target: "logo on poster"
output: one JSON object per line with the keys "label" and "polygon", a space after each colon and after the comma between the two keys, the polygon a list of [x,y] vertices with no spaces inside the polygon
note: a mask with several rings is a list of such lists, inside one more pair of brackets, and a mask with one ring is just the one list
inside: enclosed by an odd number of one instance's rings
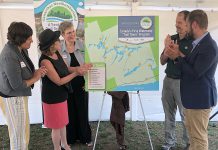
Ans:
{"label": "logo on poster", "polygon": [[147,30],[147,29],[151,28],[152,24],[152,21],[150,17],[145,17],[141,19],[140,24],[142,28]]}
{"label": "logo on poster", "polygon": [[69,4],[63,1],[55,1],[46,6],[42,14],[42,23],[43,29],[47,29],[48,28],[54,31],[58,30],[58,28],[61,22],[64,21],[69,21],[73,22],[75,30],[77,28],[78,24],[78,17],[77,13],[73,7]]}

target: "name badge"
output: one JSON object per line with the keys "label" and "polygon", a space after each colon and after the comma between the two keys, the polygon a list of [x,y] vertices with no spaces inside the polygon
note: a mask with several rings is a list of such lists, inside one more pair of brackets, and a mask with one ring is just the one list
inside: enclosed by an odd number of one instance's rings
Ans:
{"label": "name badge", "polygon": [[67,57],[67,55],[62,55],[62,56],[65,60]]}
{"label": "name badge", "polygon": [[21,68],[27,67],[25,66],[27,65],[23,62],[20,62]]}

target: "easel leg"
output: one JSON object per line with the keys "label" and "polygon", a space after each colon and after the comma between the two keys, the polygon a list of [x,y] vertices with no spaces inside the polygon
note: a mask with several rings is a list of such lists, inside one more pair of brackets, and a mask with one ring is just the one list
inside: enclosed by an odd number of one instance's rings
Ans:
{"label": "easel leg", "polygon": [[218,114],[218,111],[214,113],[209,119],[210,120]]}
{"label": "easel leg", "polygon": [[101,118],[103,107],[104,102],[106,93],[104,93],[101,107],[99,118],[97,128],[94,142],[93,149],[94,150],[95,150],[96,141],[97,141],[98,132],[100,124]]}
{"label": "easel leg", "polygon": [[141,99],[139,91],[137,91],[138,96],[140,103],[141,108],[143,115],[146,128],[149,139],[151,148],[151,150],[153,150],[153,147],[151,139],[149,130],[145,116],[144,109],[143,108]]}

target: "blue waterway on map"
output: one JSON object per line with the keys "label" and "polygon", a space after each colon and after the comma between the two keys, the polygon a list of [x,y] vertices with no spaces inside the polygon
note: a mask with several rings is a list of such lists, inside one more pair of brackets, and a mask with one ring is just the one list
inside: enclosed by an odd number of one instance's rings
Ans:
{"label": "blue waterway on map", "polygon": [[135,67],[126,73],[125,72],[124,77],[131,75],[133,72],[137,71],[140,67],[141,66],[137,66]]}
{"label": "blue waterway on map", "polygon": [[132,53],[139,51],[142,47],[140,46],[131,46],[117,45],[111,46],[110,44],[110,47],[112,48],[108,49],[105,44],[106,44],[106,40],[107,40],[109,36],[105,36],[107,35],[103,36],[102,37],[98,42],[98,43],[94,44],[96,43],[90,44],[89,43],[88,48],[97,48],[98,50],[102,50],[103,52],[102,58],[106,58],[110,53],[115,52],[113,61],[110,63],[113,64],[116,62],[120,62],[123,61],[125,55],[127,55],[127,57]]}
{"label": "blue waterway on map", "polygon": [[119,86],[112,90],[115,91],[139,91],[137,90],[142,91],[158,91],[159,89],[159,83],[157,80],[157,82],[146,84],[137,85],[137,84],[132,85],[120,86]]}

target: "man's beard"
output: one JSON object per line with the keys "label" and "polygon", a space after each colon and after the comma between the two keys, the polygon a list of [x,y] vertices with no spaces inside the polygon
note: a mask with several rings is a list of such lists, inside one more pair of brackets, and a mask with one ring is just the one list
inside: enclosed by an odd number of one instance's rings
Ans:
{"label": "man's beard", "polygon": [[194,38],[194,36],[193,29],[191,28],[188,34],[188,36],[192,38],[193,40]]}

